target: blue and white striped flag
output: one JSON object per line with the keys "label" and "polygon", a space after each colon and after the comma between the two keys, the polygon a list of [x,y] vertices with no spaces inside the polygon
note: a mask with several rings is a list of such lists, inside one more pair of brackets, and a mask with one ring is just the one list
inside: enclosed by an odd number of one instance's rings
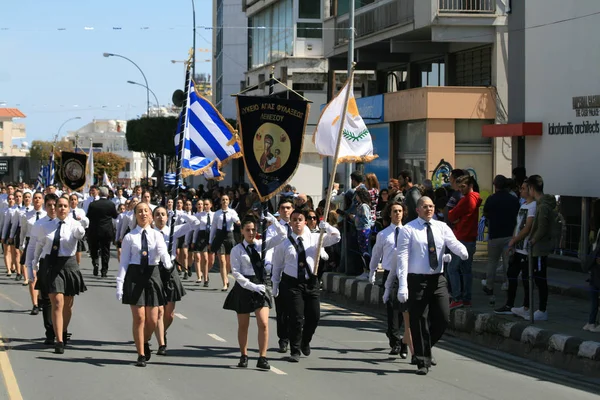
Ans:
{"label": "blue and white striped flag", "polygon": [[[176,174],[174,173],[165,173],[164,178],[164,185],[169,186],[175,186],[176,182]],[[186,188],[182,185],[182,181],[180,178],[180,188],[184,189]]]}
{"label": "blue and white striped flag", "polygon": [[44,167],[45,166],[41,165],[37,180],[35,187],[35,191],[42,191],[44,187]]}
{"label": "blue and white striped flag", "polygon": [[[196,92],[194,82],[190,79],[188,90],[187,108],[184,124],[184,140],[182,160],[182,176],[205,174],[206,179],[222,179],[223,174],[220,170],[222,164],[233,158],[241,157],[240,147],[234,138],[234,129],[225,120],[215,107],[206,99]],[[179,135],[175,135],[175,142],[176,150],[179,151]]]}
{"label": "blue and white striped flag", "polygon": [[52,149],[50,156],[47,173],[46,186],[54,185],[55,177],[55,167],[54,156],[54,152]]}

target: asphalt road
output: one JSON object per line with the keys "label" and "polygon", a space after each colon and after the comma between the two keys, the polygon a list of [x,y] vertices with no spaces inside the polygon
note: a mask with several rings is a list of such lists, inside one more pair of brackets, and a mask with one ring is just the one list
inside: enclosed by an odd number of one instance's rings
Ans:
{"label": "asphalt road", "polygon": [[[132,339],[130,310],[115,299],[114,280],[116,260],[111,261],[111,273],[107,279],[92,277],[90,260],[85,256],[81,266],[89,290],[76,298],[73,318],[70,329],[72,340],[63,355],[55,355],[52,348],[42,345],[42,318],[29,315],[30,306],[26,289],[19,283],[3,275],[0,279],[0,333],[3,345],[0,355],[0,367],[5,383],[0,386],[0,399],[78,400],[87,399],[262,399],[361,399],[375,398],[488,400],[541,399],[597,399],[600,392],[600,382],[569,374],[448,338],[434,351],[438,363],[425,378],[414,374],[416,369],[405,360],[388,356],[387,342],[378,316],[371,316],[332,304],[323,304],[321,322],[312,345],[312,354],[297,364],[290,364],[273,349],[268,355],[272,371],[256,370],[256,328],[252,320],[249,341],[251,347],[249,369],[235,368],[239,357],[234,313],[221,309],[225,295],[221,290],[217,273],[211,274],[212,288],[200,288],[192,280],[185,284],[189,294],[177,305],[175,322],[169,331],[169,349],[167,357],[153,356],[146,368],[134,368],[136,354]],[[270,345],[276,347],[275,313],[272,309]],[[151,348],[158,349],[155,340]]]}

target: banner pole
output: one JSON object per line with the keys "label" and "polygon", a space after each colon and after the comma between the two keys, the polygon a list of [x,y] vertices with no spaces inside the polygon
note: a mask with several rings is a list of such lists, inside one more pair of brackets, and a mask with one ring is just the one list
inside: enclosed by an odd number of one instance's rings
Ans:
{"label": "banner pole", "polygon": [[[326,222],[328,216],[331,200],[331,193],[332,193],[336,170],[339,163],[339,156],[344,127],[350,94],[353,89],[354,66],[357,64],[353,63],[347,83],[348,89],[345,98],[341,116],[341,121],[337,137],[337,144],[334,159],[334,163],[331,172],[330,179],[326,196],[323,217],[324,221]],[[323,246],[324,231],[320,230],[319,240],[318,242],[315,260],[314,270],[314,274],[317,275],[319,266],[320,256],[321,250]]]}
{"label": "banner pole", "polygon": [[[261,219],[260,223],[261,235],[261,258],[264,266],[264,262],[266,255],[266,241],[267,223],[266,218],[268,211],[268,202],[261,202]],[[274,95],[274,91],[275,81],[274,73],[275,67],[271,65],[271,70],[269,82],[269,96]]]}

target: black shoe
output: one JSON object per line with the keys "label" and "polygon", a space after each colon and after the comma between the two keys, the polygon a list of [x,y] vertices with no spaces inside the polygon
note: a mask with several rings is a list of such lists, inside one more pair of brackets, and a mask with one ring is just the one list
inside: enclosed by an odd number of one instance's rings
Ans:
{"label": "black shoe", "polygon": [[436,366],[437,364],[437,362],[435,358],[433,357],[431,357],[431,364],[432,366]]}
{"label": "black shoe", "polygon": [[136,363],[135,366],[140,367],[146,367],[146,357],[143,355],[139,355]]}
{"label": "black shoe", "polygon": [[511,310],[513,308],[507,305],[505,305],[495,310],[494,311],[495,314],[500,315],[511,315],[513,314]]}
{"label": "black shoe", "polygon": [[205,286],[205,288],[209,287],[209,281],[205,281],[203,285],[204,288]]}
{"label": "black shoe", "polygon": [[486,287],[488,286],[483,286],[483,290],[486,295],[490,296],[494,294],[493,290],[488,288]]}
{"label": "black shoe", "polygon": [[248,356],[246,355],[242,355],[238,364],[236,365],[240,368],[247,368],[248,364]]}
{"label": "black shoe", "polygon": [[107,273],[106,271],[102,271],[101,273],[101,277],[103,278],[107,278]]}
{"label": "black shoe", "polygon": [[389,355],[399,355],[400,353],[400,347],[397,345],[394,345],[389,353]]}
{"label": "black shoe", "polygon": [[300,354],[292,354],[288,357],[288,361],[294,363],[298,363],[300,360]]}
{"label": "black shoe", "polygon": [[192,270],[190,269],[188,269],[187,273],[188,277],[191,277],[192,275]]}
{"label": "black shoe", "polygon": [[188,280],[188,276],[189,276],[187,272],[184,272],[183,279],[184,280]]}
{"label": "black shoe", "polygon": [[168,343],[167,342],[167,331],[165,331],[164,334],[165,347],[166,347]]}
{"label": "black shoe", "polygon": [[257,363],[257,368],[266,370],[270,370],[270,365],[265,357],[259,357]]}
{"label": "black shoe", "polygon": [[301,344],[301,351],[304,356],[310,356],[311,352],[310,344],[308,343],[304,343],[306,344]]}
{"label": "black shoe", "polygon": [[413,365],[417,365],[418,363],[417,359],[415,355],[412,355],[411,359],[411,363],[409,364]]}
{"label": "black shoe", "polygon": [[100,269],[96,266],[94,266],[93,269],[93,274],[94,276],[98,276],[99,270]]}
{"label": "black shoe", "polygon": [[400,349],[400,355],[401,359],[407,359],[408,355],[408,348],[407,344],[403,343],[402,342]]}
{"label": "black shoe", "polygon": [[70,339],[70,333],[69,335],[67,331],[63,332],[63,340],[65,347]]}
{"label": "black shoe", "polygon": [[427,367],[423,366],[424,367],[419,367],[416,373],[418,375],[424,376],[428,374],[429,370]]}
{"label": "black shoe", "polygon": [[15,281],[20,281],[22,279],[22,275],[21,274],[17,274],[15,278]]}
{"label": "black shoe", "polygon": [[279,340],[279,347],[278,352],[281,353],[287,353],[288,349],[288,342],[284,340]]}
{"label": "black shoe", "polygon": [[30,313],[30,315],[38,315],[39,313],[39,307],[35,305],[34,305]]}
{"label": "black shoe", "polygon": [[162,356],[166,356],[167,354],[166,349],[167,349],[166,345],[162,346],[159,346],[159,347],[156,354]]}
{"label": "black shoe", "polygon": [[62,342],[56,342],[55,347],[55,351],[54,349],[55,354],[64,354],[64,343]]}
{"label": "black shoe", "polygon": [[45,345],[50,345],[48,346],[54,345],[55,341],[55,338],[51,337],[47,337],[44,342]]}
{"label": "black shoe", "polygon": [[152,352],[150,349],[150,345],[147,341],[145,344],[144,342],[144,348],[145,360],[148,361],[152,358],[151,357]]}

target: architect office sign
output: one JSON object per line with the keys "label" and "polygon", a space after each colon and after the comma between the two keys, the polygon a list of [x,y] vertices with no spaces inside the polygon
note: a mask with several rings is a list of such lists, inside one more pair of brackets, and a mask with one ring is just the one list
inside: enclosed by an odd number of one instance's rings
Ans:
{"label": "architect office sign", "polygon": [[8,174],[9,170],[9,164],[8,160],[0,160],[0,175],[4,175]]}
{"label": "architect office sign", "polygon": [[[600,120],[597,119],[593,121],[577,121],[574,123],[570,121],[565,123],[548,123],[548,135],[568,135],[591,134],[596,134],[600,133]],[[579,118],[594,117],[600,117],[600,95],[592,95],[588,96],[578,96],[572,98],[572,106],[575,113],[575,117]]]}

